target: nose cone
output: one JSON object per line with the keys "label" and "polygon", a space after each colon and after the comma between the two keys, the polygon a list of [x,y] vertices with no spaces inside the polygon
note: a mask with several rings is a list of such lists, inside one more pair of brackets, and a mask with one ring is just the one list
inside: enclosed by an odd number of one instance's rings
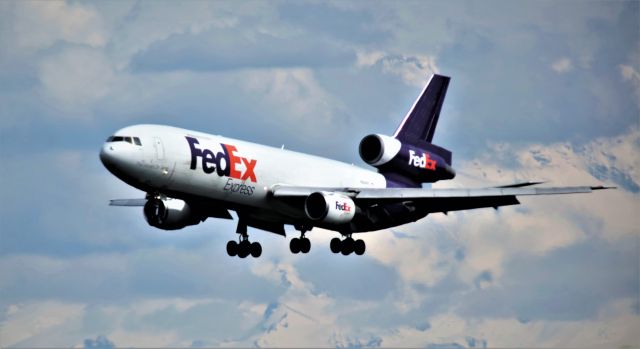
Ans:
{"label": "nose cone", "polygon": [[126,173],[131,171],[131,165],[134,159],[129,148],[127,150],[128,143],[119,142],[121,143],[106,142],[102,147],[100,153],[100,159],[104,166],[113,174],[119,177]]}
{"label": "nose cone", "polygon": [[104,143],[102,147],[100,153],[100,159],[103,164],[106,168],[110,170],[115,166],[116,158],[115,151],[113,147],[113,146],[108,143]]}
{"label": "nose cone", "polygon": [[137,169],[136,162],[139,157],[132,145],[125,142],[108,142],[102,145],[100,152],[100,159],[107,170],[120,179],[129,184],[135,186],[137,173]]}

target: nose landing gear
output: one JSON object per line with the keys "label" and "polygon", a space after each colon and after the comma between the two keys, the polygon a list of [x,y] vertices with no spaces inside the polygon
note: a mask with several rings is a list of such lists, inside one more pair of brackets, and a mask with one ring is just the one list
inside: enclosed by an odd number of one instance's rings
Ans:
{"label": "nose landing gear", "polygon": [[231,240],[227,243],[226,248],[227,254],[232,257],[237,256],[241,258],[245,258],[249,255],[255,258],[260,257],[262,252],[262,248],[260,243],[256,242],[251,243],[248,238],[247,229],[247,225],[240,220],[238,223],[238,225],[236,233],[239,234],[239,242],[234,241],[236,240]]}

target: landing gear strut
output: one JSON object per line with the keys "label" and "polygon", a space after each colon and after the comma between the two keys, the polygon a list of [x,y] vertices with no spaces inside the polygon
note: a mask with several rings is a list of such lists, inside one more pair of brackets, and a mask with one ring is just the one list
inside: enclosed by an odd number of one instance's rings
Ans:
{"label": "landing gear strut", "polygon": [[238,225],[236,233],[239,234],[239,241],[231,240],[226,244],[226,250],[229,256],[237,256],[241,258],[245,258],[249,255],[255,258],[259,258],[262,252],[262,248],[260,243],[256,242],[251,243],[248,238],[247,230],[247,226],[241,219],[238,223]]}
{"label": "landing gear strut", "polygon": [[290,251],[294,254],[301,253],[305,254],[309,252],[311,247],[311,244],[309,239],[305,237],[305,233],[313,227],[299,226],[296,225],[295,228],[301,232],[300,238],[293,238],[290,242]]}
{"label": "landing gear strut", "polygon": [[350,232],[345,235],[347,236],[343,241],[338,238],[333,238],[330,243],[330,247],[331,251],[335,254],[340,253],[345,256],[355,252],[356,255],[363,255],[366,249],[366,245],[364,241],[359,239],[355,241],[352,237]]}

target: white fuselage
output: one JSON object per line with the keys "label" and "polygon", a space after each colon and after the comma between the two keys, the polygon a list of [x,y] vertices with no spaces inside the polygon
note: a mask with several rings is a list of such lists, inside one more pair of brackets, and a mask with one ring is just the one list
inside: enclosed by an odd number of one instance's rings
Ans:
{"label": "white fuselage", "polygon": [[168,192],[199,196],[239,205],[268,209],[271,204],[268,199],[269,192],[275,186],[280,185],[337,188],[357,187],[362,188],[384,188],[386,184],[385,178],[380,174],[348,164],[320,157],[243,141],[169,126],[151,125],[137,125],[124,128],[114,134],[118,137],[139,137],[141,145],[126,141],[105,143],[101,152],[103,162],[110,164],[112,172],[129,184],[147,192]]}

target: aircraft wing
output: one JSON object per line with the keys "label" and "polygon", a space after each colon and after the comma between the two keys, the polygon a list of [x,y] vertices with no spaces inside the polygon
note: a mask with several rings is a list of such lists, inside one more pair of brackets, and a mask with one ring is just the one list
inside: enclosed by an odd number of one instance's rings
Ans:
{"label": "aircraft wing", "polygon": [[519,204],[517,196],[566,194],[579,193],[589,193],[595,190],[606,189],[611,187],[595,186],[548,187],[529,187],[535,183],[519,184],[515,186],[505,186],[490,188],[462,189],[433,189],[411,188],[318,188],[280,186],[273,189],[273,197],[285,200],[289,198],[303,198],[317,191],[323,191],[341,193],[351,198],[357,204],[367,206],[379,204],[399,202],[413,202],[416,206],[426,207],[429,212],[445,212],[477,208],[490,207],[496,208],[502,206]]}
{"label": "aircraft wing", "polygon": [[110,200],[109,206],[143,206],[147,203],[147,199],[113,199],[114,200]]}

